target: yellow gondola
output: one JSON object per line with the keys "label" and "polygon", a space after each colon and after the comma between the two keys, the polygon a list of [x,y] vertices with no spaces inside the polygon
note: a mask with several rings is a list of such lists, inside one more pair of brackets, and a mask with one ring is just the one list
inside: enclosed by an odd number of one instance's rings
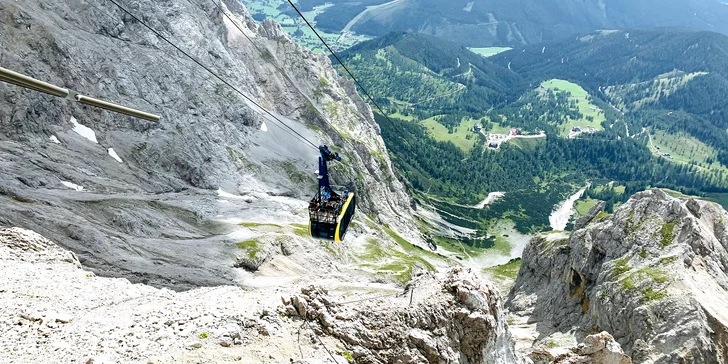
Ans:
{"label": "yellow gondola", "polygon": [[318,173],[319,185],[317,193],[312,199],[309,205],[309,213],[310,217],[309,228],[309,232],[313,238],[337,242],[339,242],[343,240],[356,208],[356,194],[345,187],[339,194],[330,186],[327,168],[327,162],[335,160],[339,161],[342,159],[336,154],[331,152],[327,146],[320,146],[319,169]]}

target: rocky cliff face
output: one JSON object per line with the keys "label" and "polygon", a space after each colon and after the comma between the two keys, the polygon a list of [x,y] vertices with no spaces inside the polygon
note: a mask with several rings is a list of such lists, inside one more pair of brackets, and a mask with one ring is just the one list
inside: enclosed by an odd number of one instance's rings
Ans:
{"label": "rocky cliff face", "polygon": [[532,241],[524,251],[523,262],[515,285],[508,297],[507,307],[513,312],[530,317],[540,334],[539,343],[548,345],[550,338],[561,333],[575,332],[577,339],[602,330],[610,332],[636,363],[724,363],[728,358],[728,308],[728,227],[725,220],[728,216],[725,210],[709,202],[671,198],[660,190],[651,190],[634,196],[610,216],[595,210],[590,213],[591,221],[582,221],[568,239],[543,238]]}
{"label": "rocky cliff face", "polygon": [[313,287],[302,290],[303,294],[294,296],[289,300],[285,300],[287,314],[319,322],[323,332],[337,338],[352,348],[352,358],[364,363],[521,363],[520,359],[516,357],[512,340],[506,324],[500,296],[491,284],[483,282],[468,270],[455,268],[443,279],[431,274],[423,275],[412,280],[403,294],[338,303],[323,290]]}
{"label": "rocky cliff face", "polygon": [[[410,199],[395,176],[369,107],[358,97],[353,84],[338,77],[327,58],[298,47],[274,22],[255,23],[237,0],[216,2],[122,1],[127,8],[316,144],[328,144],[345,159],[331,166],[334,183],[354,185],[360,207],[343,245],[333,245],[312,240],[307,234],[307,201],[314,192],[317,151],[149,32],[142,25],[106,1],[0,1],[0,59],[2,66],[96,97],[162,115],[160,124],[103,111],[0,83],[0,282],[0,341],[2,362],[302,362],[377,362],[402,361],[517,362],[497,292],[471,274],[449,273],[450,260],[418,248],[419,236],[410,214]],[[303,313],[280,301],[318,291],[310,300],[309,311]],[[403,293],[401,287],[416,276],[414,298]],[[340,307],[363,297],[366,301],[346,311]],[[59,247],[24,227],[58,241]]]}
{"label": "rocky cliff face", "polygon": [[[306,200],[314,193],[317,152],[291,133],[107,1],[18,1],[2,0],[0,10],[0,56],[3,66],[82,93],[162,115],[161,123],[138,120],[0,83],[0,225],[33,228],[76,252],[82,262],[100,273],[125,276],[136,280],[182,288],[240,281],[240,273],[233,269],[237,241],[256,234],[231,222],[307,223]],[[413,242],[419,241],[409,214],[409,198],[395,176],[371,112],[350,83],[338,77],[325,56],[313,54],[294,43],[275,22],[255,23],[239,1],[223,1],[218,8],[213,1],[194,0],[189,2],[127,1],[123,3],[142,19],[269,110],[279,115],[288,125],[314,143],[332,145],[345,159],[331,168],[336,184],[353,184],[359,193],[359,218],[368,216],[387,224]],[[309,257],[298,262],[314,271],[329,269],[326,264],[309,263]],[[318,249],[318,245],[298,241],[304,252]]]}

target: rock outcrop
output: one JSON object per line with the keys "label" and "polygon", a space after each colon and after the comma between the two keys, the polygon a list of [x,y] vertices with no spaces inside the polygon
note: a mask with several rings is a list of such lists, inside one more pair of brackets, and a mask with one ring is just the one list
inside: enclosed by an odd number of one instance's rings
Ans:
{"label": "rock outcrop", "polygon": [[414,279],[404,292],[380,286],[376,293],[363,294],[355,288],[334,291],[302,285],[246,291],[239,287],[222,286],[178,292],[132,283],[125,279],[99,277],[84,269],[73,254],[28,229],[0,229],[0,345],[0,363],[54,363],[61,362],[102,363],[132,362],[153,363],[284,363],[448,363],[518,363],[503,312],[501,297],[490,284],[482,282],[472,273],[458,268],[445,275],[424,274]]}
{"label": "rock outcrop", "polygon": [[535,364],[572,364],[580,363],[603,364],[628,364],[632,363],[631,359],[624,354],[620,346],[608,332],[602,332],[601,333],[587,336],[579,346],[565,350],[555,350],[551,351],[542,347],[531,352],[527,357]]}
{"label": "rock outcrop", "polygon": [[530,321],[535,322],[542,339],[554,333],[575,331],[578,339],[602,331],[611,333],[635,363],[725,363],[728,357],[728,277],[728,213],[716,204],[697,200],[672,198],[660,189],[638,193],[611,215],[599,214],[582,228],[573,232],[567,240],[534,239],[525,250],[519,275],[505,305],[511,312],[530,316]]}
{"label": "rock outcrop", "polygon": [[483,282],[467,269],[455,268],[442,280],[431,274],[424,274],[412,280],[403,295],[359,299],[352,302],[338,303],[323,289],[315,287],[304,288],[301,294],[284,301],[281,311],[291,316],[304,318],[315,322],[321,332],[337,338],[351,348],[352,356],[356,362],[367,363],[521,363],[514,353],[514,345],[506,324],[500,296],[492,284]]}

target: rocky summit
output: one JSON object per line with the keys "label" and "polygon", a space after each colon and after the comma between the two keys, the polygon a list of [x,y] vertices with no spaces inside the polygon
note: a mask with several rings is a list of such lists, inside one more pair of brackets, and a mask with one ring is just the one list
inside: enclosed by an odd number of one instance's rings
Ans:
{"label": "rocky summit", "polygon": [[606,331],[611,334],[635,363],[724,363],[728,358],[728,283],[728,240],[726,211],[712,203],[690,199],[677,199],[669,196],[661,190],[656,189],[636,194],[611,215],[601,212],[602,205],[598,205],[588,214],[590,221],[582,221],[582,226],[567,238],[544,237],[531,241],[525,251],[517,280],[507,299],[506,307],[517,315],[529,317],[529,322],[535,323],[540,334],[539,342],[546,346],[565,332],[579,340],[591,334]]}

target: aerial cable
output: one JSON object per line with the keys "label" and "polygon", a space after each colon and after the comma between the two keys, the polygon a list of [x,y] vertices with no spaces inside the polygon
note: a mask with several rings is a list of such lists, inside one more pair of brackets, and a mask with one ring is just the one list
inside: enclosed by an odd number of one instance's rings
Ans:
{"label": "aerial cable", "polygon": [[295,5],[291,0],[287,0],[288,2],[294,9],[298,14],[324,45],[332,55],[359,87],[380,112],[392,125],[396,127],[394,123],[368,92],[354,76],[345,65],[338,56],[330,47]]}
{"label": "aerial cable", "polygon": [[[264,52],[243,30],[233,18],[222,8],[221,4],[222,0],[217,1],[215,0],[211,0],[221,13],[237,28],[243,36],[247,39],[264,59],[268,55],[270,55],[270,52],[267,48]],[[289,83],[295,87],[296,84],[280,66],[275,62],[271,60],[270,64],[278,70],[289,82]],[[336,128],[330,123],[326,119],[322,119],[326,124],[330,126],[333,130],[338,132]]]}
{"label": "aerial cable", "polygon": [[108,0],[131,17],[156,35],[188,58],[211,74],[216,78],[239,94],[248,101],[250,102],[295,134],[315,149],[318,150],[318,146],[306,138],[294,129],[289,126],[272,113],[263,107],[245,94],[195,58],[162,35],[161,33],[154,29],[129,11],[115,0]]}
{"label": "aerial cable", "polygon": [[[112,20],[116,21],[117,19],[113,16],[109,14],[92,3],[86,2],[89,5],[93,7],[106,17]],[[299,137],[287,129],[277,123],[270,123],[279,128],[284,132],[295,138]],[[176,112],[181,113],[181,111],[176,109],[167,107],[161,104],[160,107]],[[179,63],[185,66],[189,66],[177,58],[176,59]],[[205,81],[212,81],[209,79],[205,79]],[[86,31],[80,27],[82,31]],[[187,114],[188,118],[191,115]]]}

